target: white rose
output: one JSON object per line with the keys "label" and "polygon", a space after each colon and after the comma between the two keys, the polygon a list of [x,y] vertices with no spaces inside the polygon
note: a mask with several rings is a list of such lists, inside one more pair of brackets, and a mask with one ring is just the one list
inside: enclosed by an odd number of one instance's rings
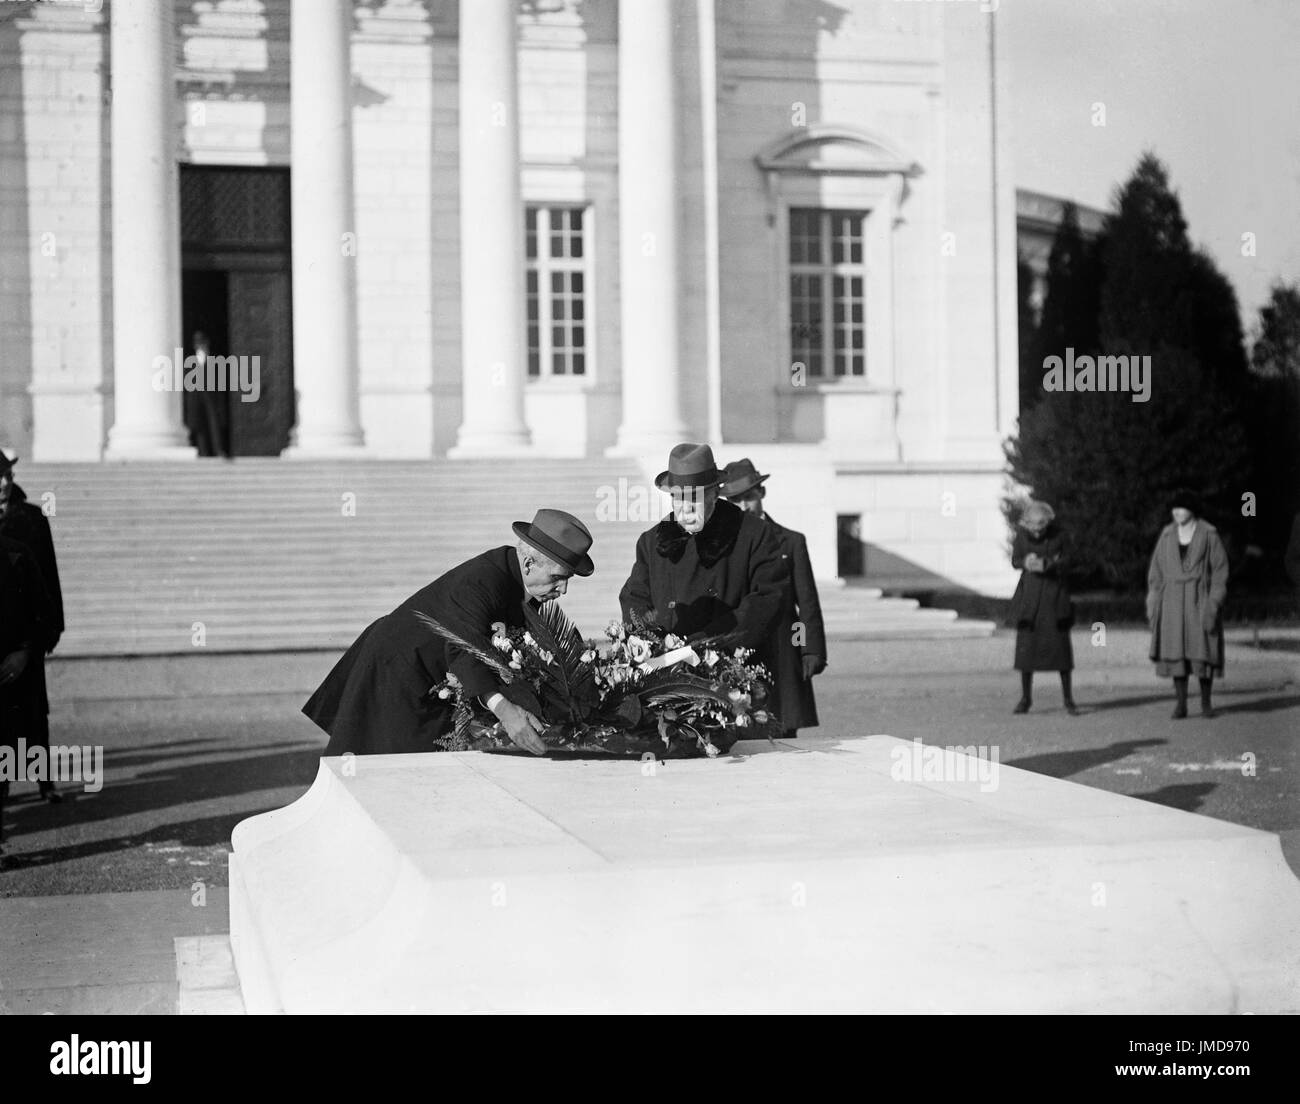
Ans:
{"label": "white rose", "polygon": [[580,660],[583,662],[590,663],[595,661],[597,657],[597,654],[595,650],[590,648],[581,653]]}
{"label": "white rose", "polygon": [[664,643],[665,649],[669,651],[678,649],[685,646],[686,642],[683,638],[673,634],[668,634],[665,638]]}
{"label": "white rose", "polygon": [[630,656],[633,661],[639,663],[643,662],[650,657],[652,650],[650,645],[647,641],[635,636],[630,636],[627,642]]}

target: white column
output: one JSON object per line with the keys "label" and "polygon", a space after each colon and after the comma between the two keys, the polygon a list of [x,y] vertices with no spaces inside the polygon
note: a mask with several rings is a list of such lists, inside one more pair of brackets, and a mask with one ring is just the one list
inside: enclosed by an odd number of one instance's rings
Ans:
{"label": "white column", "polygon": [[353,197],[352,108],[350,45],[353,15],[351,0],[291,0],[290,89],[293,332],[295,386],[298,392],[297,423],[290,452],[297,457],[353,453],[363,444],[359,410],[355,262],[357,247]]}
{"label": "white column", "polygon": [[457,442],[448,456],[461,457],[514,454],[530,450],[530,437],[524,418],[524,388],[526,376],[524,242],[519,153],[516,0],[472,0],[459,5],[459,128],[462,386],[462,419]]}
{"label": "white column", "polygon": [[[114,419],[104,457],[112,459],[194,457],[181,422],[182,396],[168,386],[155,387],[156,359],[181,356],[178,170],[174,151],[173,0],[135,0],[110,6],[110,37],[112,78],[111,127],[111,193]],[[174,382],[171,372],[158,374],[161,383]]]}
{"label": "white column", "polygon": [[679,339],[678,205],[679,179],[677,137],[678,92],[674,66],[674,0],[642,0],[619,3],[618,92],[622,383],[623,419],[613,454],[659,453],[682,441],[687,434],[681,411]]}

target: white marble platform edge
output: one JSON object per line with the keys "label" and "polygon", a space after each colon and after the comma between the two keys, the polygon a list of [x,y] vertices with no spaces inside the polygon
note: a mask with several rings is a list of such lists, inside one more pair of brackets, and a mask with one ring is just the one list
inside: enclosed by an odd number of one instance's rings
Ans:
{"label": "white marble platform edge", "polygon": [[[602,765],[541,763],[472,754],[375,758],[350,764],[362,780],[341,777],[341,760],[323,760],[314,786],[296,803],[237,825],[231,862],[231,942],[249,1012],[446,1010],[703,1011],[1292,1011],[1300,1007],[1300,887],[1282,858],[1276,836],[1002,766],[1001,790],[986,803],[958,783],[928,783],[913,795],[952,815],[958,838],[963,817],[1011,834],[1006,841],[949,839],[878,853],[753,855],[693,863],[659,859],[655,849],[611,861],[561,824],[571,810],[511,794],[550,779],[597,796],[619,785]],[[492,823],[506,819],[548,839],[502,866],[503,847],[423,849],[411,827],[439,819],[407,806],[441,784],[443,796],[468,792]],[[871,737],[799,748],[813,774],[851,767],[868,783],[888,779],[886,754],[903,742]],[[722,783],[727,763],[689,763],[674,779],[709,786]],[[812,908],[776,907],[779,892],[801,884],[813,895]],[[1081,906],[1087,887],[1102,884],[1111,896],[1103,909]],[[775,947],[794,951],[784,971],[765,969]],[[407,855],[382,824],[405,820]],[[655,970],[638,969],[639,946],[655,947]],[[627,923],[644,928],[629,942],[611,934]],[[1056,824],[1072,824],[1080,835],[1050,838]],[[471,864],[459,874],[445,869],[448,854]],[[906,951],[900,956],[879,951],[893,941]],[[509,895],[507,907],[493,906],[493,892]],[[478,805],[458,813],[472,822]]]}

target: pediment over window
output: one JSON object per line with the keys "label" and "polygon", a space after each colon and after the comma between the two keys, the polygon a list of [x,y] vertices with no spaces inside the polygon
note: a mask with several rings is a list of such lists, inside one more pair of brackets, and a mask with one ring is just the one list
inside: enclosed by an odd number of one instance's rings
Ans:
{"label": "pediment over window", "polygon": [[919,176],[923,171],[920,164],[895,145],[876,135],[851,127],[831,125],[817,125],[795,130],[764,148],[756,157],[757,165],[766,172],[830,173],[866,175],[900,174],[906,177]]}

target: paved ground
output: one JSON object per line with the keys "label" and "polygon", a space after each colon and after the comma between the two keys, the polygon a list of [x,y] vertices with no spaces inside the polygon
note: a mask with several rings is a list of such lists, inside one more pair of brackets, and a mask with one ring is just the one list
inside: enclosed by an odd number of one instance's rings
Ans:
{"label": "paved ground", "polygon": [[[228,838],[239,819],[292,802],[311,784],[324,738],[297,710],[334,661],[332,653],[265,656],[192,656],[145,660],[69,661],[51,665],[54,741],[104,747],[105,784],[98,793],[68,793],[61,806],[38,802],[34,783],[16,783],[5,816],[6,853],[0,879],[0,1011],[158,1011],[175,1001],[172,937],[225,931]],[[1173,722],[1170,684],[1157,681],[1145,659],[1146,632],[1113,629],[1101,648],[1076,631],[1076,697],[1085,713],[1073,719],[1063,712],[1055,676],[1039,676],[1032,713],[1011,716],[1018,693],[1008,633],[981,640],[833,643],[830,668],[816,683],[824,733],[883,733],[928,743],[996,746],[1000,762],[1277,833],[1293,870],[1300,865],[1300,630],[1271,630],[1256,648],[1245,633],[1230,634],[1227,677],[1217,691],[1218,718]],[[1253,756],[1254,776],[1243,772],[1243,756]]]}

